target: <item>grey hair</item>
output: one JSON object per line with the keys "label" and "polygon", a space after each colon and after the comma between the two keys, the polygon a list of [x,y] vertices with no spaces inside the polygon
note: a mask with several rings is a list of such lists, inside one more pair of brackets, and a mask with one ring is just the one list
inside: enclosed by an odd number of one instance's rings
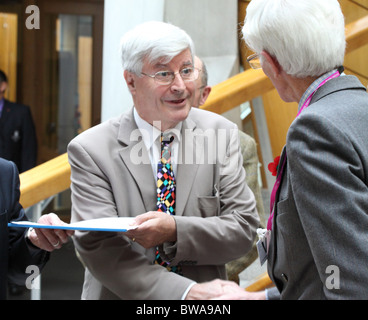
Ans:
{"label": "grey hair", "polygon": [[178,27],[171,24],[157,21],[151,21],[140,24],[126,33],[121,40],[121,56],[123,69],[134,73],[140,76],[145,58],[150,63],[154,63],[159,61],[164,64],[168,63],[176,56],[186,49],[190,49],[193,59],[194,55],[194,45],[190,36],[183,30]]}
{"label": "grey hair", "polygon": [[249,47],[259,54],[264,50],[277,59],[286,73],[295,77],[319,76],[342,65],[344,60],[346,44],[344,19],[339,2],[334,0],[252,0],[247,8],[247,12],[242,31],[244,40]]}

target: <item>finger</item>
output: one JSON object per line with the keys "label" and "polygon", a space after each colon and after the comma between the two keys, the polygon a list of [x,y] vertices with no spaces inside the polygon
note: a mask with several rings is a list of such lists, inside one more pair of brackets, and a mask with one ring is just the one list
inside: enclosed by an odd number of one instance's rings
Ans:
{"label": "finger", "polygon": [[151,219],[153,219],[157,217],[157,212],[153,211],[149,211],[151,212],[144,213],[135,217],[135,221],[137,225],[139,225]]}
{"label": "finger", "polygon": [[35,229],[30,233],[29,238],[30,240],[33,244],[41,249],[51,252],[55,249],[43,234],[43,233],[35,231],[37,230]]}
{"label": "finger", "polygon": [[[74,235],[74,230],[51,229],[48,229],[48,230],[44,232],[45,236],[47,237],[49,241],[54,241],[55,239],[53,238],[58,238],[56,242],[51,242],[55,244],[58,242],[65,243],[69,241],[68,237]],[[58,226],[63,226],[68,225],[60,219],[57,215],[53,213],[49,213],[40,217],[39,222],[44,224]]]}
{"label": "finger", "polygon": [[62,230],[58,229],[53,230],[53,229],[50,230],[54,231],[55,235],[55,236],[59,238],[59,241],[61,241],[61,243],[67,243],[69,239],[69,238],[66,232]]}
{"label": "finger", "polygon": [[35,229],[37,235],[41,245],[46,246],[49,248],[51,248],[48,246],[52,246],[53,249],[60,249],[62,245],[62,242],[60,238],[55,234],[54,230],[50,229]]}

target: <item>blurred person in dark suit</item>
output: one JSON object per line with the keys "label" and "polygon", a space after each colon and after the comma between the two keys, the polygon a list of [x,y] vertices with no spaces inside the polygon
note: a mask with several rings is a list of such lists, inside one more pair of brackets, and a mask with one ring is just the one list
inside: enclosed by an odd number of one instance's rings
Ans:
{"label": "blurred person in dark suit", "polygon": [[32,117],[31,112],[29,107],[24,105],[12,102],[4,98],[8,85],[8,80],[6,74],[0,70],[0,157],[14,162],[17,166],[19,172],[21,173],[30,169],[36,165],[37,157],[37,141],[34,123]]}
{"label": "blurred person in dark suit", "polygon": [[[8,281],[19,286],[24,286],[30,274],[26,273],[26,268],[31,265],[36,265],[41,271],[49,257],[49,253],[56,249],[60,249],[63,243],[68,242],[68,237],[72,235],[75,231],[69,231],[49,229],[33,229],[8,227],[8,222],[13,221],[28,221],[24,211],[19,201],[20,193],[19,186],[20,184],[18,171],[14,163],[0,158],[0,259],[0,300],[6,299],[7,295],[6,289]],[[49,225],[60,225],[65,224],[55,214],[51,213],[41,217],[37,222]]]}

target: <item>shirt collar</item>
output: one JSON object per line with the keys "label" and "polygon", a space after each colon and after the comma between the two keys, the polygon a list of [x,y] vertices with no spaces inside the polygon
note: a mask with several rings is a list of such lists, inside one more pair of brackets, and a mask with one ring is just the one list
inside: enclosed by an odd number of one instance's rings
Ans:
{"label": "shirt collar", "polygon": [[[160,137],[161,133],[162,132],[140,117],[135,107],[134,108],[134,119],[140,131],[141,131],[143,140],[148,151],[149,150],[150,150],[155,141]],[[180,134],[182,126],[182,122],[180,122],[173,128],[165,131],[165,133],[173,134],[175,136],[175,140],[173,141],[180,142],[181,134]]]}
{"label": "shirt collar", "polygon": [[303,95],[299,102],[298,106],[298,110],[300,110],[308,98],[318,87],[322,82],[333,74],[338,70],[336,69],[326,73],[314,81],[308,88]]}

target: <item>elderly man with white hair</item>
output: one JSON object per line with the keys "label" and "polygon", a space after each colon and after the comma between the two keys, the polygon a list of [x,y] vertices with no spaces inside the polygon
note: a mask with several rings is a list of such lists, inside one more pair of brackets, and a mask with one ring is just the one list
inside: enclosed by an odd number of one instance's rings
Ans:
{"label": "elderly man with white hair", "polygon": [[192,40],[183,30],[170,24],[159,22],[147,22],[136,27],[125,35],[122,42],[122,55],[125,80],[134,102],[134,107],[121,115],[86,131],[74,139],[68,146],[68,153],[71,166],[72,222],[102,217],[134,217],[137,228],[124,234],[116,232],[76,232],[74,240],[78,251],[87,268],[82,298],[90,299],[192,299],[197,297],[208,298],[215,292],[220,293],[222,288],[218,281],[204,284],[205,291],[200,283],[218,278],[226,279],[225,263],[242,256],[251,249],[259,222],[256,210],[254,195],[244,181],[245,175],[239,150],[238,131],[236,125],[219,115],[192,107],[196,80],[199,73],[193,62],[194,50]]}

